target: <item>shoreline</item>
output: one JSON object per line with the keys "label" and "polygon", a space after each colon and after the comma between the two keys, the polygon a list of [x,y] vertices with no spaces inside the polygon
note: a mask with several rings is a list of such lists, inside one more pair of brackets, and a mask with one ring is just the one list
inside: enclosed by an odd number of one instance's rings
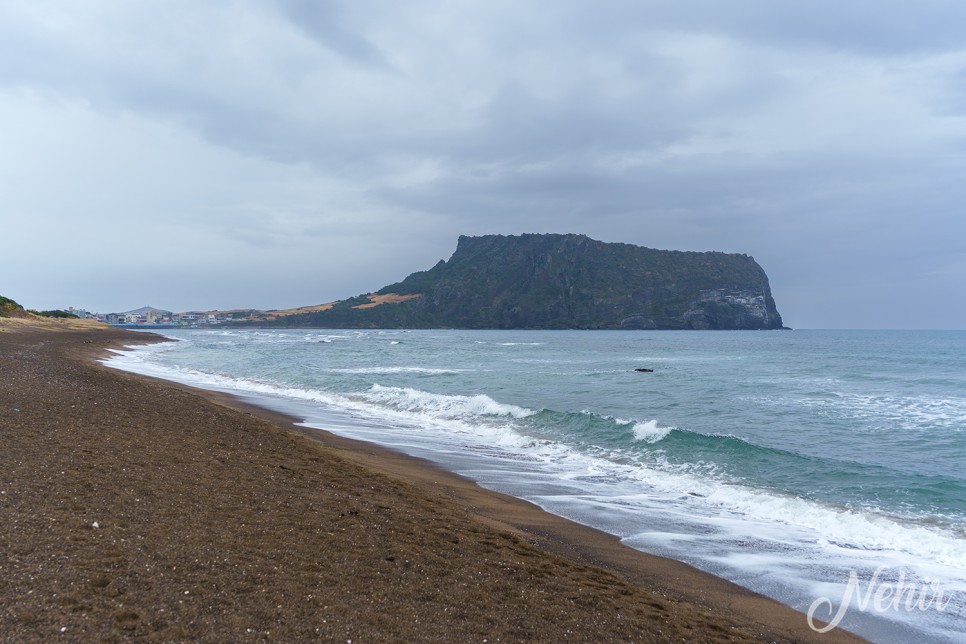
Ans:
{"label": "shoreline", "polygon": [[[254,474],[263,464],[255,458],[266,441],[272,442],[272,459],[280,460],[259,490],[268,497],[315,507],[331,505],[333,498],[383,486],[390,490],[367,495],[365,503],[377,510],[357,510],[313,517],[330,523],[361,522],[358,517],[383,512],[394,514],[381,525],[355,526],[342,548],[371,563],[353,566],[354,574],[368,576],[367,593],[387,594],[378,613],[362,600],[345,601],[334,626],[315,626],[316,632],[303,633],[284,620],[272,619],[271,637],[366,635],[378,639],[414,636],[423,640],[466,636],[517,639],[635,639],[639,641],[672,641],[676,639],[716,639],[722,641],[863,641],[839,629],[822,636],[809,629],[804,615],[775,601],[677,561],[649,555],[620,544],[619,538],[549,513],[528,502],[488,490],[428,462],[376,445],[297,425],[299,420],[250,404],[232,396],[111,369],[94,361],[112,348],[156,340],[141,333],[95,329],[62,333],[38,328],[0,334],[5,356],[10,346],[36,358],[47,357],[47,383],[61,366],[81,377],[92,378],[118,392],[117,412],[136,399],[139,409],[157,412],[156,427],[177,436],[175,411],[193,414],[193,418],[218,417],[207,430],[200,428],[193,448],[214,451],[223,457],[197,459],[189,470],[196,478],[218,484],[221,500],[238,506],[221,520],[247,516],[256,523],[257,518],[245,504],[253,489],[228,484]],[[151,621],[141,614],[153,608],[149,605],[122,620],[123,610],[114,606],[112,619],[82,620],[80,624],[100,624],[88,634],[153,634],[169,640],[186,620]],[[302,516],[284,514],[291,530],[284,535],[273,531],[223,544],[224,552],[250,551],[253,543],[276,550],[294,546],[288,541],[312,537],[311,526],[322,529],[316,521],[300,527]],[[242,613],[227,619],[239,598],[229,591],[215,604],[222,608],[191,613],[198,629],[184,633],[195,639],[220,638],[211,629],[244,617]],[[448,552],[449,558],[424,566],[420,589],[416,579],[371,578],[374,568],[417,560],[382,552],[408,550],[426,558]],[[158,437],[133,427],[144,443],[135,440],[118,460],[142,465],[152,446],[165,452],[151,455],[155,460],[174,459],[169,465],[184,465],[184,458]],[[3,623],[22,629],[10,632],[46,638],[52,632],[32,629],[10,602],[10,590],[18,586],[16,579],[1,584]],[[339,471],[342,486],[319,490],[312,486],[289,489],[293,478],[319,478],[322,461]],[[406,598],[419,596],[434,609],[420,614],[434,625],[431,632],[385,615],[416,610]],[[302,598],[328,572],[314,569],[300,584],[287,579],[285,592]],[[429,527],[442,516],[453,521],[442,530],[406,533],[404,519],[416,517],[414,526]],[[190,504],[210,514],[218,500],[196,488]],[[96,589],[78,601],[90,615],[102,613],[97,602],[105,598]],[[27,574],[29,566],[20,570],[15,555],[13,565],[3,560],[3,574]],[[190,552],[200,545],[191,537],[169,535]],[[315,624],[330,607],[324,604],[302,619]],[[7,528],[0,534],[16,553],[18,535]],[[238,573],[253,575],[266,562],[253,560]],[[27,424],[27,431],[43,442],[43,424]],[[123,423],[111,428],[116,435],[106,436],[112,446],[120,443]],[[143,533],[154,527],[150,511],[139,525]],[[159,481],[179,490],[186,482],[163,477]],[[84,525],[85,538],[109,532],[100,526],[93,530]],[[522,626],[512,615],[522,607],[529,623]],[[48,623],[58,611],[43,611],[38,623]],[[449,618],[446,611],[464,606],[462,618]],[[322,536],[316,546],[328,552],[332,540]],[[495,590],[515,587],[512,602]],[[263,577],[262,588],[275,589],[276,581]],[[222,441],[227,426],[238,441]],[[383,541],[365,538],[376,529]],[[12,500],[5,480],[3,502]],[[141,590],[129,583],[129,588],[119,596]],[[151,544],[152,536],[140,534],[141,541]],[[214,527],[201,521],[202,534]],[[57,357],[65,358],[62,365],[50,363]],[[248,464],[239,462],[252,450]],[[344,594],[361,592],[345,586]],[[3,436],[6,444],[19,436]],[[447,597],[434,595],[446,587]],[[491,578],[481,586],[476,578]],[[67,629],[77,635],[78,624]],[[528,597],[542,592],[550,597]],[[111,411],[109,404],[96,412]],[[282,604],[272,610],[285,612]]]}

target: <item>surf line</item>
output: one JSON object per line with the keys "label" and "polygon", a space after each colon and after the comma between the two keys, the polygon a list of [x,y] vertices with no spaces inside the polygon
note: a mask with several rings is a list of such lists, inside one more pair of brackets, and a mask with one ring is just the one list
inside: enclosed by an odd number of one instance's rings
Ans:
{"label": "surf line", "polygon": [[947,597],[939,580],[923,576],[922,583],[906,582],[904,570],[900,569],[895,583],[880,580],[880,576],[888,567],[880,565],[872,576],[864,593],[860,592],[860,584],[858,573],[854,570],[850,571],[849,581],[844,590],[841,602],[831,620],[824,626],[818,626],[814,620],[816,611],[822,606],[826,606],[830,616],[835,607],[830,597],[819,597],[809,607],[806,616],[809,627],[819,633],[826,633],[837,627],[841,622],[854,600],[859,610],[864,612],[868,610],[870,603],[875,612],[884,613],[890,610],[899,611],[902,607],[907,613],[916,610],[923,612],[932,609],[942,613],[953,599],[952,593]]}

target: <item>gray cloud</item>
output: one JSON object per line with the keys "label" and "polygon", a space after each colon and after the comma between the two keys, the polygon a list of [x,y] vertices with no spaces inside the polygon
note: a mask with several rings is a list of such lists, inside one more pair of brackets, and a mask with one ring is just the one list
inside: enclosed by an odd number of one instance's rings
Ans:
{"label": "gray cloud", "polygon": [[[908,8],[890,3],[663,2],[616,0],[598,3],[441,2],[246,2],[66,3],[35,1],[0,6],[0,118],[15,125],[0,133],[0,188],[5,196],[9,232],[24,241],[0,262],[1,292],[37,307],[131,308],[139,294],[166,308],[257,306],[266,308],[315,303],[380,287],[451,254],[458,234],[580,231],[604,239],[668,248],[748,252],[770,273],[782,313],[793,326],[961,326],[966,316],[961,296],[966,256],[964,165],[963,75],[966,65],[966,6],[934,0]],[[897,314],[889,288],[915,293],[916,306]],[[58,260],[26,272],[19,268],[41,250]]]}
{"label": "gray cloud", "polygon": [[570,25],[585,34],[609,36],[615,31],[626,34],[649,29],[720,34],[746,41],[760,42],[781,48],[811,46],[876,54],[892,55],[914,52],[942,51],[961,47],[966,26],[966,7],[955,0],[927,0],[913,4],[882,3],[875,0],[853,0],[845,3],[826,0],[819,0],[807,3],[762,0],[724,3],[713,0],[700,0],[684,3],[669,3],[658,0],[618,0],[594,4],[594,8],[580,7],[570,16]]}
{"label": "gray cloud", "polygon": [[295,27],[323,46],[344,56],[349,60],[368,65],[390,69],[383,53],[366,38],[345,28],[342,23],[341,8],[340,4],[331,0],[277,0],[277,6]]}

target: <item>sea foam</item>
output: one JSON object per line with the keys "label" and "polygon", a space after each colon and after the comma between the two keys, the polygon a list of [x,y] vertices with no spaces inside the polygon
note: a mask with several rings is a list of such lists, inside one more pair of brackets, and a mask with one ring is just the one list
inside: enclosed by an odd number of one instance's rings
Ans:
{"label": "sea foam", "polygon": [[657,420],[648,420],[650,421],[636,423],[633,428],[634,436],[636,440],[648,443],[655,443],[666,437],[674,428],[672,427],[660,427]]}

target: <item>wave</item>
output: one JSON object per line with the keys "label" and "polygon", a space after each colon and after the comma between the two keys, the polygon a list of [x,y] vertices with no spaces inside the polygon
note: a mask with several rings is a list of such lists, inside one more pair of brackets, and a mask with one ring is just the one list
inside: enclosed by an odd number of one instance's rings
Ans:
{"label": "wave", "polygon": [[[151,361],[151,352],[166,349],[141,349],[106,360],[108,365],[203,387],[333,407],[382,420],[387,435],[399,427],[405,437],[423,434],[444,453],[453,438],[460,436],[459,446],[474,450],[482,458],[501,450],[499,458],[522,458],[520,467],[534,467],[574,481],[588,479],[619,492],[623,503],[638,496],[643,504],[666,498],[691,520],[701,512],[713,523],[720,522],[720,513],[770,525],[783,524],[804,532],[802,538],[828,549],[904,553],[929,561],[966,570],[966,538],[962,516],[907,517],[896,511],[849,504],[847,491],[878,485],[895,488],[900,485],[888,472],[813,459],[782,450],[752,444],[737,437],[706,435],[661,425],[656,419],[639,421],[604,416],[589,411],[571,412],[535,409],[504,403],[484,394],[466,395],[433,393],[417,389],[374,384],[365,391],[337,392],[161,365]],[[796,491],[790,481],[801,480],[803,471],[815,471],[816,466],[823,468],[823,478],[838,484],[843,501],[837,503],[831,491],[821,500]],[[906,486],[911,490],[921,486],[930,495],[942,492],[951,498],[964,496],[963,486],[952,480],[922,480]],[[762,479],[774,485],[766,488],[747,477],[748,472],[768,474]]]}
{"label": "wave", "polygon": [[926,432],[938,429],[960,432],[966,429],[962,421],[966,416],[966,397],[945,397],[876,395],[830,392],[823,392],[821,396],[815,394],[793,401],[797,406],[814,409],[816,413],[854,422],[853,428],[873,432],[890,432],[897,428],[913,432]]}
{"label": "wave", "polygon": [[[685,476],[684,482],[671,487],[680,491],[700,489],[707,502],[766,519],[774,519],[823,531],[839,542],[847,536],[829,528],[837,521],[852,525],[862,517],[875,516],[873,521],[926,522],[944,529],[954,529],[966,515],[966,488],[954,478],[902,475],[886,468],[818,458],[748,442],[737,436],[702,434],[661,424],[657,419],[638,421],[596,414],[590,411],[566,412],[533,409],[502,403],[482,394],[471,396],[439,394],[411,388],[376,386],[351,398],[371,406],[370,411],[426,426],[497,440],[502,445],[546,452],[540,458],[557,463],[566,461],[583,470],[589,457],[594,460],[594,470],[616,474],[625,467],[632,468],[620,476],[638,478],[646,471],[649,482],[666,475]],[[823,472],[823,483],[817,485],[812,474],[818,469]],[[820,508],[810,519],[805,507]],[[727,493],[743,489],[743,494],[729,497]],[[896,499],[896,487],[902,487],[902,496]],[[882,545],[871,537],[865,543]],[[802,487],[802,481],[811,481],[811,487]],[[966,549],[960,562],[966,566]]]}
{"label": "wave", "polygon": [[[227,337],[236,339],[245,344],[273,344],[294,345],[320,343],[330,343],[334,341],[362,339],[369,336],[364,332],[349,332],[335,333],[328,331],[300,333],[296,333],[286,330],[255,330],[233,329],[205,329],[195,331],[198,338],[202,339],[210,337]],[[169,335],[173,340],[178,336]]]}
{"label": "wave", "polygon": [[[375,385],[364,396],[367,401],[433,425],[451,427],[450,423],[457,420],[461,429],[487,439],[499,428],[503,446],[526,450],[529,457],[557,466],[565,463],[572,474],[595,472],[607,479],[639,482],[664,494],[687,499],[689,503],[734,512],[747,517],[806,529],[831,546],[873,552],[894,551],[907,553],[966,570],[966,544],[963,524],[932,516],[927,526],[918,518],[872,508],[830,503],[796,494],[760,488],[738,478],[719,476],[722,469],[701,459],[711,453],[749,456],[747,467],[788,467],[791,460],[814,461],[785,451],[754,445],[734,436],[708,436],[671,427],[662,427],[657,420],[637,422],[585,412],[572,413],[530,409],[501,403],[485,395],[465,396],[436,394],[414,389]],[[558,425],[564,419],[573,428],[583,428],[583,438],[606,427],[626,437],[628,429],[637,442],[663,446],[659,458],[643,458],[640,450],[589,448],[585,441],[574,443],[548,440],[548,420]],[[896,484],[887,471],[853,475],[848,487],[865,487],[875,478],[887,488]],[[961,494],[963,490],[952,481],[933,482],[932,493],[938,484],[950,486],[949,493]],[[674,462],[667,458],[670,451],[690,453],[690,459]],[[847,478],[853,465],[839,465],[840,474]]]}
{"label": "wave", "polygon": [[651,420],[645,422],[635,423],[633,429],[634,436],[636,440],[642,441],[653,444],[665,438],[674,428],[672,427],[660,427],[657,420]]}
{"label": "wave", "polygon": [[383,374],[408,374],[443,375],[453,375],[461,373],[465,373],[468,369],[431,368],[419,367],[385,367],[369,367],[347,368],[331,368],[323,370],[330,373],[349,374],[372,374],[376,375]]}
{"label": "wave", "polygon": [[362,397],[378,405],[398,411],[423,415],[429,418],[446,420],[459,419],[472,420],[484,417],[504,417],[520,419],[535,415],[537,412],[526,408],[500,403],[486,395],[480,394],[472,396],[436,394],[410,388],[383,386],[375,383]]}

